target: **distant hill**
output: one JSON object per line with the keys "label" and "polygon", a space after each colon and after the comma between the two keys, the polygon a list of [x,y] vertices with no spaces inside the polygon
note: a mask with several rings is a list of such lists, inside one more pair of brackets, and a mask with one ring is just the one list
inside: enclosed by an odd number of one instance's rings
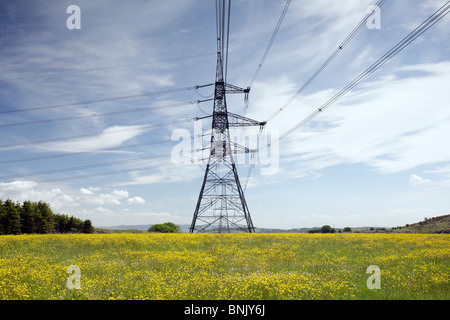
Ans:
{"label": "distant hill", "polygon": [[147,231],[149,227],[153,226],[150,224],[146,225],[127,225],[109,226],[103,226],[95,227],[99,229],[120,230],[134,230]]}
{"label": "distant hill", "polygon": [[[148,230],[152,225],[120,225],[116,226],[103,226],[95,227],[97,230],[103,233],[111,233],[134,232],[144,232]],[[313,228],[298,228],[288,229],[266,228],[255,228],[255,233],[308,233],[308,231],[316,229],[321,229],[318,227]],[[188,233],[191,225],[179,225],[182,233]],[[362,232],[370,229],[370,227],[359,227],[353,228],[352,226],[352,231],[358,231]],[[336,228],[337,232],[339,229],[343,230],[340,228]]]}
{"label": "distant hill", "polygon": [[258,233],[307,233],[310,228],[303,228],[285,229],[267,228],[255,228],[255,232]]}
{"label": "distant hill", "polygon": [[[152,225],[153,224],[149,224],[147,225],[128,225],[108,226],[104,226],[96,227],[96,229],[99,229],[105,231],[103,232],[108,232],[108,230],[115,233],[122,232],[129,232],[138,231],[143,232],[148,230]],[[182,232],[189,232],[189,229],[190,225],[180,225],[181,231]]]}
{"label": "distant hill", "polygon": [[[450,214],[431,218],[427,218],[423,221],[399,227],[390,228],[352,227],[352,232],[384,232],[407,233],[450,233]],[[101,227],[94,227],[98,230],[104,232],[143,232],[147,231],[151,224],[147,225],[125,225]],[[255,233],[307,233],[311,230],[317,229],[319,228],[295,228],[291,229],[261,228],[255,228]],[[190,225],[180,225],[181,232],[185,233],[189,232]],[[342,231],[342,228],[336,228],[336,231]]]}
{"label": "distant hill", "polygon": [[444,215],[431,218],[426,218],[422,221],[404,226],[402,227],[392,228],[392,232],[407,233],[445,233],[450,234],[450,214]]}

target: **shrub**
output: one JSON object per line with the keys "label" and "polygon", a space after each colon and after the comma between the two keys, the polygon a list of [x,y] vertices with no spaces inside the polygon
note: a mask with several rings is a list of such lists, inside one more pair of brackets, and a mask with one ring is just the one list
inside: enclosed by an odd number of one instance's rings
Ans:
{"label": "shrub", "polygon": [[180,232],[180,227],[170,222],[166,222],[168,223],[160,224],[156,224],[151,226],[148,230],[149,232],[166,233],[176,233]]}
{"label": "shrub", "polygon": [[334,233],[337,231],[333,228],[330,228],[332,227],[328,225],[324,225],[323,227],[322,225],[321,232],[322,233]]}

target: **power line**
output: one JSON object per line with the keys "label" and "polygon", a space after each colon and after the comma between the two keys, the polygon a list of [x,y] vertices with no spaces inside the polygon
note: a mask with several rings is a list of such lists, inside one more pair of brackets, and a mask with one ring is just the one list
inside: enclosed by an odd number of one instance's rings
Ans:
{"label": "power line", "polygon": [[0,114],[7,114],[32,111],[50,109],[58,108],[75,106],[80,105],[84,105],[114,101],[130,99],[138,98],[147,96],[163,94],[181,92],[181,91],[198,89],[199,88],[213,85],[212,83],[207,85],[187,87],[172,89],[165,90],[157,92],[151,92],[139,94],[123,96],[114,97],[101,99],[78,102],[69,103],[54,105],[38,107],[27,108],[23,109],[9,110],[0,111]]}
{"label": "power line", "polygon": [[[269,117],[267,121],[271,121],[274,118],[294,101],[298,95],[300,95],[337,56],[347,45],[356,35],[366,23],[368,18],[373,14],[369,11],[363,18],[352,31],[345,39],[333,52],[322,64],[306,82],[282,107]],[[379,0],[376,4],[376,6],[381,7],[387,0]]]}
{"label": "power line", "polygon": [[47,74],[42,74],[30,75],[21,77],[9,78],[0,78],[0,81],[7,81],[14,80],[27,79],[47,77],[52,77],[60,75],[70,75],[82,73],[92,72],[105,71],[114,69],[118,69],[130,67],[141,66],[150,64],[154,64],[158,63],[175,61],[194,58],[200,57],[209,56],[216,54],[214,51],[213,53],[201,54],[189,56],[175,58],[146,62],[131,64],[116,66],[107,67],[91,69],[75,71],[60,72]]}
{"label": "power line", "polygon": [[86,134],[73,136],[55,138],[24,142],[16,143],[8,145],[1,145],[0,149],[19,147],[30,145],[36,145],[48,143],[53,142],[71,140],[90,137],[116,133],[130,131],[134,131],[140,129],[149,129],[147,128],[166,126],[187,122],[191,122],[197,119],[195,118],[188,119],[184,119],[171,121],[160,123],[149,124],[122,128],[119,128],[115,130],[106,132],[105,131]]}
{"label": "power line", "polygon": [[[101,153],[122,150],[130,149],[138,147],[168,143],[175,141],[164,139],[166,140],[160,140],[150,141],[142,143],[103,149],[95,149],[76,152],[65,153],[61,154],[32,157],[21,158],[6,160],[0,160],[0,164],[18,163],[23,162],[28,162],[42,160],[46,160],[55,158],[59,158],[80,155],[92,153]],[[201,138],[210,136],[210,134],[203,134],[199,135],[191,136],[191,141],[197,138]]]}
{"label": "power line", "polygon": [[228,60],[229,42],[229,37],[230,25],[231,7],[231,0],[229,0],[228,3],[228,17],[227,24],[226,49],[225,61],[225,65],[224,72],[225,70],[224,80],[226,83],[227,79]]}
{"label": "power line", "polygon": [[287,0],[285,6],[277,23],[277,24],[266,49],[258,66],[248,87],[251,88],[253,85],[267,57],[273,43],[275,39],[279,29],[288,9],[291,2],[291,0]]}
{"label": "power line", "polygon": [[178,164],[174,163],[170,162],[171,163],[157,164],[142,167],[125,169],[118,170],[99,173],[96,173],[81,175],[65,177],[56,178],[50,179],[36,180],[35,182],[54,182],[58,181],[69,180],[99,176],[110,175],[114,174],[115,175],[121,173],[129,172],[142,171],[155,168],[165,166],[176,165]]}
{"label": "power line", "polygon": [[[317,78],[317,77],[332,61],[355,36],[365,24],[367,20],[373,13],[367,13],[359,23],[345,39],[335,50],[322,64],[318,69],[297,92],[294,96],[289,99],[284,105],[271,116],[270,116],[266,122],[271,121],[275,117],[291,103],[299,94],[303,92],[306,87],[313,81]],[[287,0],[284,8],[278,22],[263,56],[260,63],[257,68],[249,85],[249,87],[252,87],[254,82],[260,71],[263,65],[280,27],[291,1]],[[387,0],[379,0],[376,5],[380,8]],[[249,177],[250,177],[251,167],[250,167],[244,191],[247,185]],[[245,112],[245,106],[244,109]]]}
{"label": "power line", "polygon": [[93,153],[100,153],[128,149],[145,146],[165,143],[172,142],[171,140],[156,140],[158,141],[153,141],[136,144],[116,147],[112,148],[101,149],[97,149],[75,152],[61,154],[31,157],[14,159],[6,160],[0,160],[0,164],[17,163],[34,161],[65,157]]}
{"label": "power line", "polygon": [[[128,159],[105,163],[94,164],[76,167],[73,167],[51,170],[31,173],[16,175],[0,177],[0,179],[8,179],[26,177],[39,175],[59,173],[78,170],[95,168],[100,167],[117,164],[121,164],[158,158],[163,158],[171,156],[173,154],[163,154],[159,155],[156,155],[139,158]],[[172,165],[176,165],[178,163],[171,162],[167,163],[154,164],[148,166],[133,168],[123,169],[106,172],[86,174],[84,175],[79,175],[49,179],[37,180],[34,182],[53,182],[57,181],[68,180],[98,176],[108,175],[121,173],[128,172],[148,170],[148,169],[153,168]],[[205,150],[208,148],[201,148],[203,149],[198,149],[188,152],[193,153]],[[200,160],[206,160],[205,158]]]}
{"label": "power line", "polygon": [[56,122],[73,120],[94,118],[115,115],[131,113],[152,111],[157,109],[177,107],[187,105],[197,104],[213,100],[214,99],[207,99],[203,100],[199,100],[181,103],[169,105],[148,107],[146,108],[139,108],[124,110],[93,114],[61,118],[52,119],[34,120],[32,121],[0,124],[0,128],[5,127],[19,126],[40,124],[47,123],[52,123]]}
{"label": "power line", "polygon": [[226,82],[227,77],[228,59],[229,35],[230,28],[231,10],[231,0],[228,0],[228,6],[225,0],[216,0],[216,25],[217,47],[217,52],[221,53],[224,60],[223,63],[224,81]]}
{"label": "power line", "polygon": [[107,166],[114,165],[124,164],[134,162],[148,160],[152,159],[169,157],[171,156],[170,152],[169,154],[165,154],[149,156],[137,158],[107,162],[87,165],[74,167],[63,168],[59,169],[55,169],[44,171],[27,173],[14,175],[4,176],[0,176],[0,180],[7,180],[27,177],[41,175],[45,175],[80,170],[89,169]]}
{"label": "power line", "polygon": [[296,130],[304,125],[318,115],[352,89],[378,69],[406,47],[426,31],[450,12],[450,0],[444,5],[397,44],[367,69],[319,108],[312,113],[296,125],[279,137],[279,141],[283,139],[287,136],[291,134]]}

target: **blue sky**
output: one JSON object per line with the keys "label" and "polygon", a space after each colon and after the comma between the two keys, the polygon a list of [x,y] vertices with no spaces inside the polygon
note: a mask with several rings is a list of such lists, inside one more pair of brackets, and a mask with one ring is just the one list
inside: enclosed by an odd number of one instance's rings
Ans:
{"label": "blue sky", "polygon": [[[98,1],[4,0],[0,6],[0,197],[18,200],[47,201],[55,211],[93,220],[94,225],[149,224],[171,221],[180,224],[190,224],[202,181],[204,164],[174,163],[170,155],[179,142],[170,139],[177,132],[194,132],[194,124],[208,130],[210,120],[177,122],[211,113],[212,102],[191,103],[212,95],[212,86],[190,91],[186,88],[214,82],[216,64],[215,21],[214,1]],[[448,213],[450,204],[450,116],[448,84],[450,80],[450,19],[448,15],[359,85],[310,122],[283,139],[264,164],[259,156],[247,183],[248,163],[238,166],[242,182],[247,185],[246,197],[255,227],[271,228],[313,227],[328,224],[336,227],[355,226],[397,226]],[[246,116],[263,121],[269,118],[292,97],[362,19],[373,0],[347,1],[311,1],[293,0],[269,54],[251,90]],[[283,134],[318,108],[373,63],[446,2],[439,0],[416,1],[388,0],[380,10],[380,29],[363,28],[307,89],[266,125],[265,137],[270,139]],[[233,0],[229,49],[228,82],[241,87],[248,86],[264,52],[286,1],[253,0],[243,1]],[[66,8],[74,4],[81,8],[81,29],[68,30]],[[244,108],[243,95],[228,97],[228,110],[242,115]],[[263,173],[272,165],[277,168],[271,174]],[[146,109],[142,111],[119,113],[126,110]],[[34,173],[65,169],[40,175]],[[64,118],[71,120],[46,121]]]}

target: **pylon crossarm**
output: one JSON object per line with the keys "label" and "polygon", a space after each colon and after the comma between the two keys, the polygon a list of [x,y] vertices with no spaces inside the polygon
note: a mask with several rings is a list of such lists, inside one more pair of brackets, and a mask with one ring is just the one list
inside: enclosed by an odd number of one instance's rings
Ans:
{"label": "pylon crossarm", "polygon": [[226,93],[243,93],[248,94],[250,90],[250,88],[244,88],[246,89],[237,86],[226,83],[224,83],[224,88],[225,86]]}
{"label": "pylon crossarm", "polygon": [[232,150],[234,154],[248,153],[252,153],[257,151],[257,149],[250,149],[247,147],[245,147],[235,142],[233,144],[233,148]]}
{"label": "pylon crossarm", "polygon": [[[232,145],[232,153],[235,154],[249,153],[252,154],[256,153],[259,150],[257,149],[250,149],[247,147],[245,147],[237,143],[233,142]],[[208,147],[203,147],[205,148],[193,150],[195,151],[193,152],[200,152],[205,150],[209,150],[212,148]]]}
{"label": "pylon crossarm", "polygon": [[214,115],[206,115],[208,116],[196,117],[195,116],[194,121],[196,121],[212,117]]}
{"label": "pylon crossarm", "polygon": [[239,115],[229,112],[228,113],[228,121],[229,127],[235,127],[254,126],[258,126],[263,127],[266,125],[266,121],[262,122],[258,121]]}

